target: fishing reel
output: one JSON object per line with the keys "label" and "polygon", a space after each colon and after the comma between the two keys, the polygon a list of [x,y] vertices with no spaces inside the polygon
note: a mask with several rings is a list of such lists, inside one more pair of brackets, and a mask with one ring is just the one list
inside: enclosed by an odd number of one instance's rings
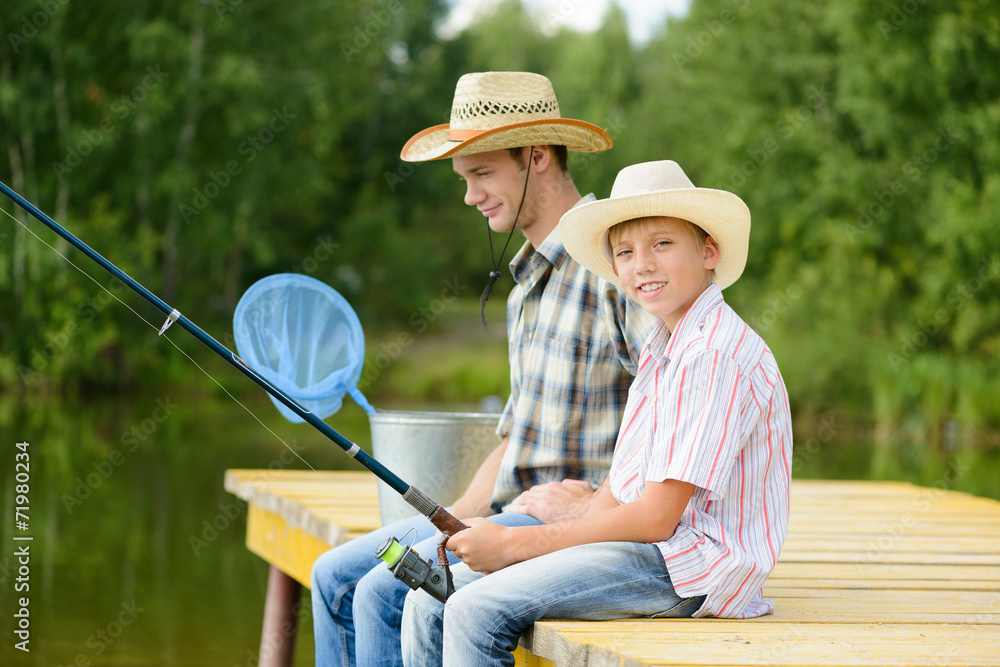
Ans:
{"label": "fishing reel", "polygon": [[376,551],[376,556],[385,562],[388,568],[396,578],[401,580],[414,590],[422,588],[432,596],[443,603],[455,589],[447,566],[433,566],[431,559],[423,559],[409,546],[404,546],[394,537],[390,536],[379,544]]}

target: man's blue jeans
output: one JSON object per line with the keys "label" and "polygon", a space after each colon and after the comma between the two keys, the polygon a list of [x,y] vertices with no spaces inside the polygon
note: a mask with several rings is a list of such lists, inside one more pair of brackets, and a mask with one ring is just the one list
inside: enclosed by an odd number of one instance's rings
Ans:
{"label": "man's blue jeans", "polygon": [[623,542],[577,546],[519,563],[486,576],[473,572],[461,563],[453,568],[456,591],[444,605],[421,590],[409,593],[405,603],[402,634],[404,665],[418,667],[467,667],[471,665],[514,665],[513,652],[523,631],[541,618],[568,618],[590,620],[654,617],[689,617],[701,607],[705,597],[684,599],[675,592],[660,551],[655,545]]}
{"label": "man's blue jeans", "polygon": [[[400,521],[367,534],[326,552],[314,564],[311,578],[316,660],[316,667],[337,667],[402,666],[400,632],[403,606],[409,587],[395,578],[385,565],[375,557],[376,548],[382,540],[391,535],[414,547],[421,557],[437,562],[437,546],[439,538],[434,527],[425,517],[419,516]],[[535,525],[541,522],[527,515],[515,513],[502,513],[488,518],[502,525]],[[451,563],[457,560],[449,552]],[[414,533],[404,535],[412,528]]]}

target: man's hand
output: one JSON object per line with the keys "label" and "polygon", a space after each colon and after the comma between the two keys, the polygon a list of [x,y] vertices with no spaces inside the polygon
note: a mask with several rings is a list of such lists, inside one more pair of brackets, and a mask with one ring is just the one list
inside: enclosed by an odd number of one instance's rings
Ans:
{"label": "man's hand", "polygon": [[508,505],[504,511],[528,514],[547,524],[562,522],[581,517],[585,515],[594,496],[594,490],[589,482],[578,480],[565,480],[561,482],[550,482],[535,486],[524,492]]}

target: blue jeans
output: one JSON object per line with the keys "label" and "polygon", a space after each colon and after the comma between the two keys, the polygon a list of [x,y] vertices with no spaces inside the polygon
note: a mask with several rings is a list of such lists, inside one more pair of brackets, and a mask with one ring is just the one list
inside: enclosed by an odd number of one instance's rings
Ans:
{"label": "blue jeans", "polygon": [[461,564],[453,568],[456,591],[444,605],[421,590],[408,593],[403,616],[402,642],[405,665],[460,667],[475,665],[514,665],[513,652],[523,631],[541,618],[565,618],[589,620],[654,617],[690,617],[701,607],[705,597],[683,599],[674,590],[661,553],[655,545],[637,543],[617,542],[584,545],[556,552],[516,564],[484,577]]}
{"label": "blue jeans", "polygon": [[[326,552],[314,564],[311,578],[316,660],[316,667],[337,667],[402,666],[400,631],[404,604],[409,587],[395,578],[382,561],[375,557],[376,548],[381,541],[390,535],[402,540],[405,545],[413,544],[416,552],[423,558],[437,562],[437,546],[439,539],[432,524],[424,516],[416,516],[381,528]],[[503,525],[532,525],[540,522],[524,514],[506,513],[488,517]],[[416,532],[404,537],[411,528]],[[449,553],[450,562],[457,560]]]}

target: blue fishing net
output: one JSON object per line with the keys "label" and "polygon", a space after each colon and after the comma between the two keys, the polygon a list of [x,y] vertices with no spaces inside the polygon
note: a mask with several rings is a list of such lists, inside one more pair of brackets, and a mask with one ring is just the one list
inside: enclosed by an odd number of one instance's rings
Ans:
{"label": "blue fishing net", "polygon": [[[252,285],[240,299],[234,315],[234,331],[237,350],[243,360],[285,393],[322,419],[336,413],[341,407],[344,394],[348,394],[369,413],[376,412],[357,388],[364,361],[364,336],[359,320],[348,302],[332,288],[317,280],[301,274],[276,274],[263,279]],[[302,419],[269,393],[272,401],[285,418],[294,423],[302,423]]]}

